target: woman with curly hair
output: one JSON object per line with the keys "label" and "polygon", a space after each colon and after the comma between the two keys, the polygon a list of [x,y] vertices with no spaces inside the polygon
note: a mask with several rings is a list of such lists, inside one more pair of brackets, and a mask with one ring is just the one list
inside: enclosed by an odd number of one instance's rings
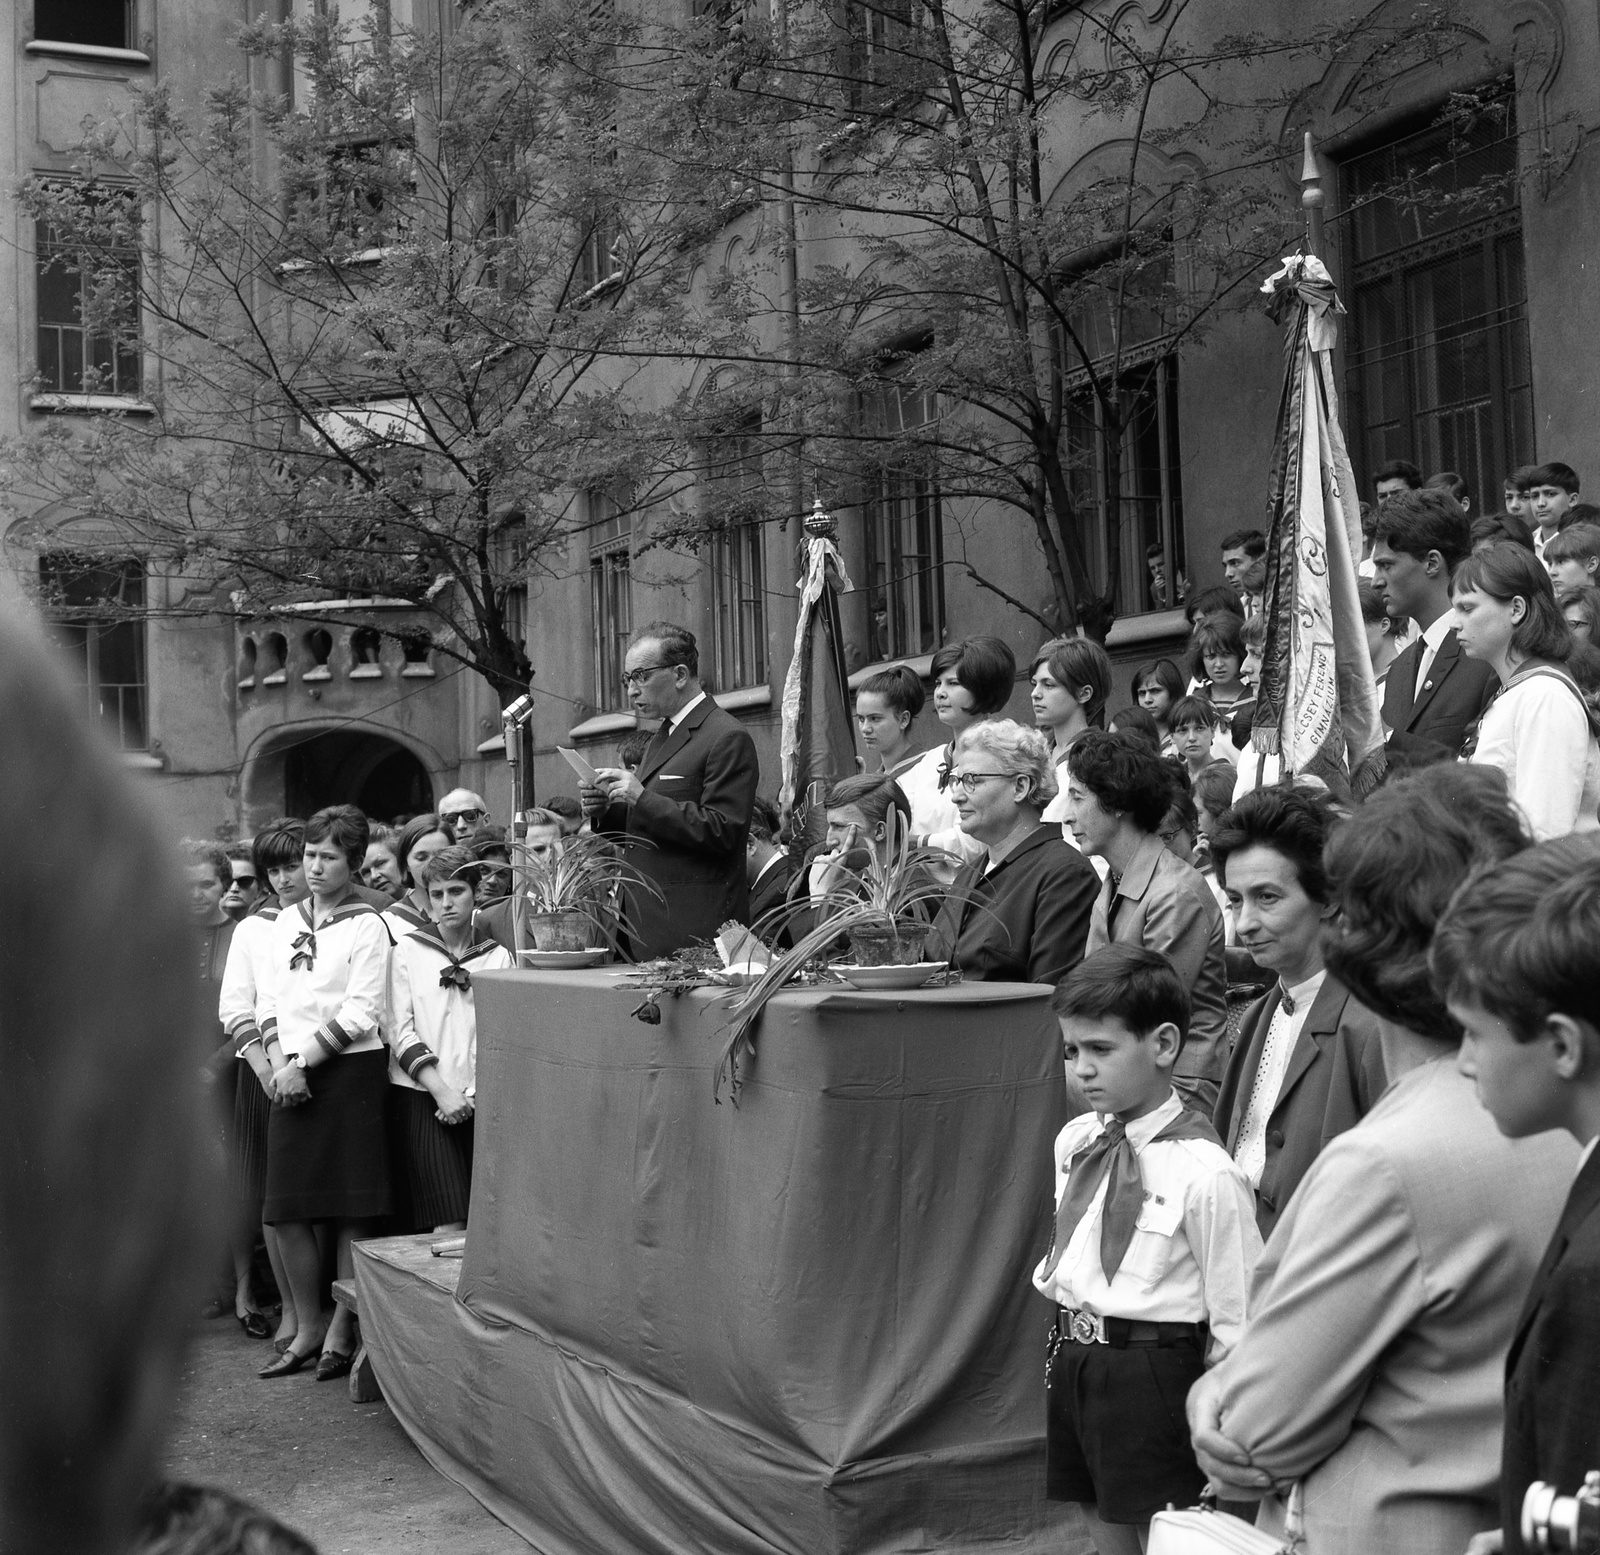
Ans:
{"label": "woman with curly hair", "polygon": [[1075,744],[1068,758],[1066,822],[1084,853],[1104,858],[1110,870],[1096,900],[1088,941],[1089,954],[1109,943],[1138,944],[1166,955],[1190,990],[1193,1007],[1189,1034],[1174,1071],[1174,1082],[1186,1101],[1208,1115],[1216,1098],[1226,1054],[1227,1017],[1223,919],[1214,894],[1197,871],[1166,847],[1159,832],[1181,784],[1177,768],[1132,736],[1090,731]]}

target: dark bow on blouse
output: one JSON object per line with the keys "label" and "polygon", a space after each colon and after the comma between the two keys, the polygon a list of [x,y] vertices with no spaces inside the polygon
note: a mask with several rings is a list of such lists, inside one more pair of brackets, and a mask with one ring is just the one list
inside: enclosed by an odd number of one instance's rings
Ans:
{"label": "dark bow on blouse", "polygon": [[298,968],[303,963],[308,970],[313,967],[317,948],[314,933],[310,931],[304,931],[292,941],[293,954],[289,964],[291,970]]}
{"label": "dark bow on blouse", "polygon": [[444,988],[454,986],[465,992],[470,990],[471,980],[466,968],[458,963],[453,963],[441,971],[439,987]]}

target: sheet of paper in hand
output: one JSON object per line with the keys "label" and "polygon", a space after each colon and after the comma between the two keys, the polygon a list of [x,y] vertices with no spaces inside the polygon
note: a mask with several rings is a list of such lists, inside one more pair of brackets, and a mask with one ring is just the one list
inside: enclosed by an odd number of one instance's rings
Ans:
{"label": "sheet of paper in hand", "polygon": [[578,776],[581,782],[592,787],[599,786],[599,778],[596,769],[581,755],[574,748],[558,747],[558,752]]}

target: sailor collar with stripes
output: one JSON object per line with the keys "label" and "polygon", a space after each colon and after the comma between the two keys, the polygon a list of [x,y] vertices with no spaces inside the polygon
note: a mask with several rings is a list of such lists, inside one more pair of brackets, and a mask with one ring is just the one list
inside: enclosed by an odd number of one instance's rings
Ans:
{"label": "sailor collar with stripes", "polygon": [[453,985],[465,992],[470,988],[470,978],[466,970],[466,964],[492,950],[501,949],[499,942],[490,937],[472,939],[459,956],[449,949],[436,925],[431,924],[415,931],[406,937],[434,951],[444,958],[449,965],[441,972],[440,987]]}
{"label": "sailor collar with stripes", "polygon": [[405,895],[384,908],[382,915],[391,916],[417,929],[426,929],[432,927],[432,920],[418,910]]}
{"label": "sailor collar with stripes", "polygon": [[382,917],[372,905],[358,899],[348,899],[331,910],[318,922],[314,921],[313,897],[306,897],[294,909],[305,928],[292,940],[289,968],[293,970],[303,965],[308,969],[314,966],[316,953],[316,932],[348,919],[368,914]]}

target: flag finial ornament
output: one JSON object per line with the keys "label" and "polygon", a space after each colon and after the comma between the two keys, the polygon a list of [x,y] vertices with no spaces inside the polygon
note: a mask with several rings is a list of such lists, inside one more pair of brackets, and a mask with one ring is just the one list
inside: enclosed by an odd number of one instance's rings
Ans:
{"label": "flag finial ornament", "polygon": [[813,510],[804,522],[804,529],[808,536],[835,541],[838,535],[838,525],[836,520],[824,507],[820,494],[814,498]]}

